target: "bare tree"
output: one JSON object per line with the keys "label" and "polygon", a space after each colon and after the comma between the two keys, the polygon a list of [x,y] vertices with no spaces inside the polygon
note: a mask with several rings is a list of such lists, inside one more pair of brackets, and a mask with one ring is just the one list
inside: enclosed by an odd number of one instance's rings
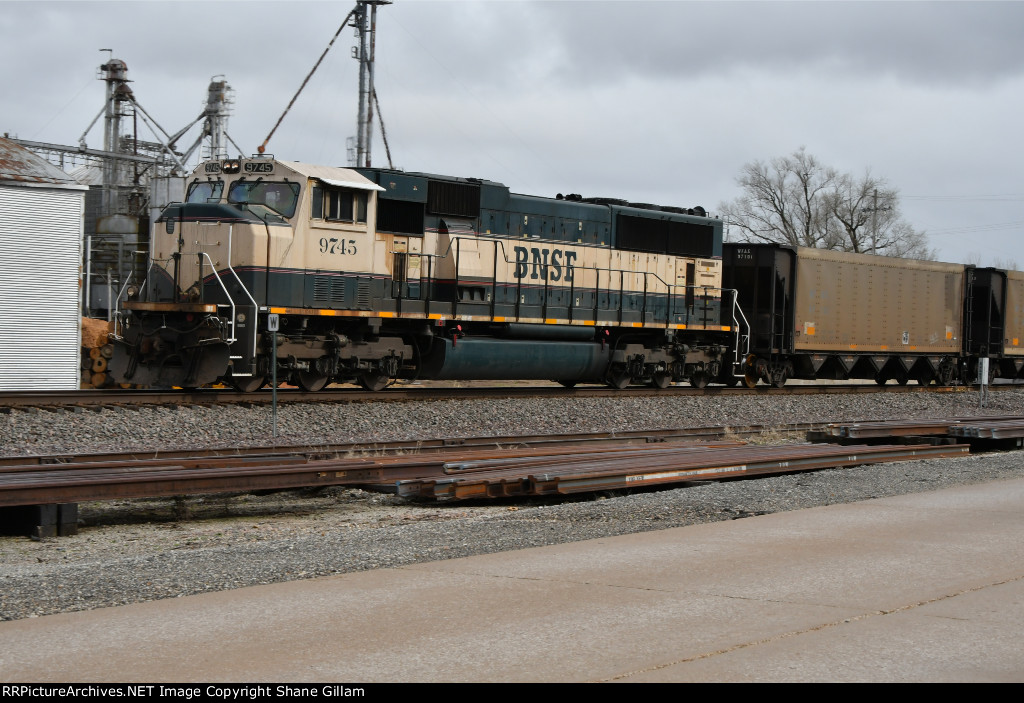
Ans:
{"label": "bare tree", "polygon": [[890,228],[891,242],[886,249],[870,252],[882,255],[895,257],[928,260],[935,260],[939,252],[929,247],[925,232],[917,230],[904,220],[899,219]]}
{"label": "bare tree", "polygon": [[774,159],[768,164],[757,161],[745,165],[737,181],[744,193],[735,200],[721,205],[720,209],[729,224],[738,227],[742,241],[765,242],[921,259],[933,258],[935,254],[927,245],[925,234],[917,231],[900,217],[897,190],[889,186],[885,180],[871,175],[870,170],[859,179],[823,165],[802,147],[791,155]]}
{"label": "bare tree", "polygon": [[745,165],[737,182],[743,189],[743,195],[733,202],[724,204],[720,209],[731,223],[741,227],[746,241],[774,242],[807,247],[818,247],[826,240],[828,213],[827,204],[822,196],[832,188],[837,175],[835,171],[824,167],[802,148],[790,156],[774,158],[769,164],[757,161]]}
{"label": "bare tree", "polygon": [[861,253],[866,253],[908,258],[927,259],[934,258],[935,252],[928,247],[924,233],[916,231],[912,226],[900,217],[898,191],[881,178],[875,177],[868,170],[862,178],[856,179],[846,173],[837,179],[835,188],[825,196],[832,215],[842,226],[844,238],[834,248]]}

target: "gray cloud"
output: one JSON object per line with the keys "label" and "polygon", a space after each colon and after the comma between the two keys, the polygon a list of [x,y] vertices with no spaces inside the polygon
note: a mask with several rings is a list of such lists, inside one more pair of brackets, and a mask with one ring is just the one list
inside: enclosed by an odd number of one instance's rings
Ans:
{"label": "gray cloud", "polygon": [[[1024,192],[1024,173],[1019,167],[1019,116],[1024,108],[1024,3],[1016,2],[547,2],[443,2],[399,0],[378,12],[377,87],[396,163],[404,168],[501,180],[520,193],[577,192],[668,204],[714,206],[736,195],[735,176],[745,162],[788,154],[801,145],[825,163],[857,174],[868,167],[908,195],[903,214],[919,229],[934,230],[944,258],[962,258],[972,251],[1013,252],[1022,226],[978,231],[979,223],[1023,222],[1022,199],[974,200],[973,196]],[[72,144],[102,106],[103,84],[95,76],[108,48],[127,63],[138,100],[169,130],[179,129],[199,114],[210,76],[224,74],[237,93],[229,131],[246,152],[261,143],[351,7],[340,2],[207,2],[7,2],[0,5],[0,33],[8,59],[0,68],[6,103],[0,130],[37,140]],[[349,55],[354,33],[346,29],[274,137],[269,149],[282,158],[340,165],[346,161],[345,139],[355,131],[357,65]],[[374,148],[375,164],[385,161],[378,128]],[[101,141],[98,129],[89,138],[92,147]]]}
{"label": "gray cloud", "polygon": [[821,62],[843,73],[887,73],[908,81],[993,81],[1024,69],[1024,53],[1020,49],[1020,38],[1024,33],[1024,4],[1011,2],[562,2],[538,4],[529,13],[531,26],[542,28],[532,33],[516,26],[516,31],[563,48],[563,70],[555,72],[579,80],[595,80],[622,73],[640,73],[690,79],[752,67],[790,70]]}

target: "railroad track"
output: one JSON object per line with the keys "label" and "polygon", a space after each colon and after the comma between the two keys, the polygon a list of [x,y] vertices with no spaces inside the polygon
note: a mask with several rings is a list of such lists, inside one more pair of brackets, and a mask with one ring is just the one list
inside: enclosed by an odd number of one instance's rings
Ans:
{"label": "railroad track", "polygon": [[[460,387],[436,385],[425,386],[399,385],[375,392],[352,388],[329,388],[316,392],[306,392],[296,388],[278,388],[277,399],[278,403],[313,402],[339,402],[343,403],[462,399],[549,397],[554,398],[664,396],[799,395],[898,393],[951,393],[978,392],[977,387],[856,384],[826,384],[791,385],[781,388],[762,386],[755,388],[714,386],[700,389],[680,385],[658,390],[639,386],[620,390],[599,386],[583,386],[569,389],[558,386],[537,385],[523,386],[480,386]],[[166,390],[116,389],[67,391],[0,391],[0,410],[18,408],[97,408],[113,406],[150,405],[171,406],[238,404],[264,405],[272,403],[273,393],[266,389],[253,393],[241,393],[231,389],[212,388],[192,390],[170,389]],[[1000,384],[989,387],[994,391],[1017,388],[1019,384]]]}

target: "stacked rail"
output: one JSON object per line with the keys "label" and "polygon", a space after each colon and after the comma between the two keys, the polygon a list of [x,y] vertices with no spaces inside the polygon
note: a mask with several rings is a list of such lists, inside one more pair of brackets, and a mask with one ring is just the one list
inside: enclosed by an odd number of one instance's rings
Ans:
{"label": "stacked rail", "polygon": [[398,480],[395,485],[399,495],[452,499],[488,498],[512,496],[569,494],[664,484],[870,464],[914,459],[962,456],[969,450],[964,445],[918,447],[886,446],[833,447],[820,445],[774,446],[732,446],[649,449],[609,456],[595,453],[551,456],[529,462],[513,459],[447,462],[443,465],[445,476]]}
{"label": "stacked rail", "polygon": [[663,443],[648,447],[621,447],[580,452],[579,448],[508,450],[454,450],[421,456],[318,459],[292,455],[152,459],[140,461],[85,462],[42,466],[37,463],[0,467],[0,507],[70,503],[87,501],[326,486],[352,486],[413,496],[453,499],[562,494],[835,467],[924,458],[963,456],[969,449],[963,445],[923,446],[855,446],[814,445],[752,446],[733,442],[703,443]]}
{"label": "stacked rail", "polygon": [[982,421],[978,419],[953,425],[949,428],[949,432],[952,437],[975,439],[1015,439],[1024,437],[1024,418],[993,418],[990,420]]}
{"label": "stacked rail", "polygon": [[874,439],[889,440],[897,438],[946,438],[976,440],[1000,440],[1024,438],[1024,417],[966,417],[962,418],[928,419],[924,420],[894,420],[869,422],[835,423],[828,424],[820,434],[824,439],[851,440],[863,440]]}

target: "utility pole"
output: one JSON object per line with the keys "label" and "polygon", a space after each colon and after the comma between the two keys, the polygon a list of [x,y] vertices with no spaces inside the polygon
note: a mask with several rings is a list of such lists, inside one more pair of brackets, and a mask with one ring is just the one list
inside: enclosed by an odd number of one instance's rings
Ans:
{"label": "utility pole", "polygon": [[353,48],[353,57],[360,61],[359,86],[359,99],[355,156],[355,167],[371,167],[371,152],[373,113],[375,40],[376,18],[377,6],[391,4],[391,0],[359,0],[354,13],[353,22],[360,44]]}
{"label": "utility pole", "polygon": [[872,244],[873,250],[876,245],[877,239],[877,196],[878,198],[877,187],[873,191],[872,220]]}
{"label": "utility pole", "polygon": [[880,211],[889,211],[893,209],[891,205],[886,206],[879,208],[878,203],[878,191],[876,187],[873,191],[873,199],[872,206],[869,210],[871,213],[871,253],[877,253],[877,245],[878,241],[877,236],[878,231],[877,214]]}

